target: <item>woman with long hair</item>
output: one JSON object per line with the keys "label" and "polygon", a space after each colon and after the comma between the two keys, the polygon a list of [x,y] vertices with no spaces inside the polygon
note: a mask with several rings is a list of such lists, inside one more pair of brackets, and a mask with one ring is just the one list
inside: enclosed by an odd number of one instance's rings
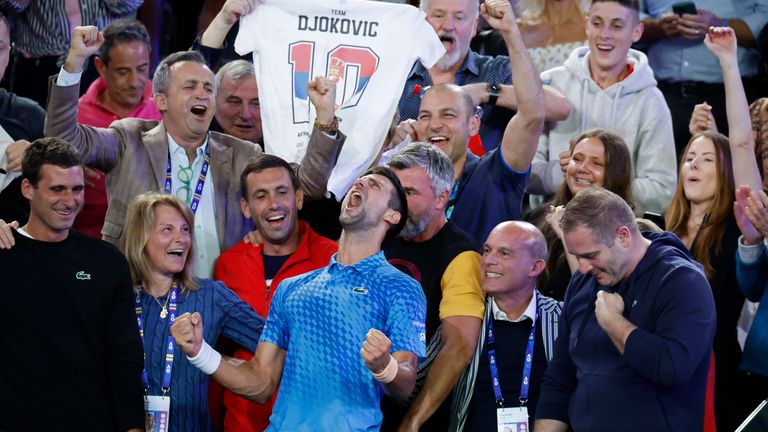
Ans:
{"label": "woman with long hair", "polygon": [[128,261],[135,292],[136,317],[145,352],[145,364],[142,376],[147,402],[147,429],[155,430],[151,425],[165,421],[169,431],[205,431],[212,430],[207,401],[208,391],[208,376],[189,363],[185,355],[177,349],[170,333],[170,327],[176,317],[188,312],[199,312],[205,319],[204,338],[214,344],[220,335],[225,335],[248,349],[255,350],[265,321],[250,307],[222,284],[208,279],[199,279],[193,276],[192,264],[195,251],[193,239],[194,216],[191,210],[173,195],[150,192],[137,196],[129,205],[124,233],[124,252]]}
{"label": "woman with long hair", "polygon": [[714,413],[718,430],[735,430],[754,407],[750,401],[753,394],[754,383],[745,372],[739,369],[742,354],[737,337],[737,324],[744,302],[744,296],[738,286],[735,259],[739,231],[733,210],[736,186],[747,185],[754,189],[760,189],[761,182],[754,152],[754,142],[747,103],[738,69],[735,32],[729,28],[710,28],[703,43],[719,60],[723,71],[726,99],[726,109],[730,138],[715,132],[706,131],[693,135],[683,153],[683,160],[680,167],[677,189],[665,217],[667,229],[678,235],[689,248],[694,259],[700,262],[711,286],[717,314],[717,325],[713,347],[714,359]]}
{"label": "woman with long hair", "polygon": [[619,195],[633,208],[633,201],[631,189],[632,175],[632,166],[630,154],[623,139],[615,133],[602,129],[592,129],[579,136],[571,150],[570,160],[565,172],[565,177],[551,201],[532,211],[525,219],[537,225],[544,234],[547,241],[549,253],[546,272],[539,278],[539,290],[542,294],[559,300],[563,300],[568,283],[577,266],[574,259],[569,260],[562,243],[562,234],[556,221],[560,218],[545,217],[545,213],[549,208],[564,206],[581,190],[591,187],[602,187]]}

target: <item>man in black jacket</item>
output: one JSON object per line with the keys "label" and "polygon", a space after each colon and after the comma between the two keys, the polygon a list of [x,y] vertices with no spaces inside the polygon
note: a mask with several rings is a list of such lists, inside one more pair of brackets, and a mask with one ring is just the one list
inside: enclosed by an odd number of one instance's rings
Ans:
{"label": "man in black jacket", "polygon": [[[30,141],[43,137],[43,126],[46,113],[37,103],[30,99],[19,97],[0,87],[0,219],[11,221],[15,220],[23,223],[27,221],[29,210],[29,203],[22,197],[20,190],[21,158],[26,147]],[[5,17],[0,12],[0,81],[8,64],[11,44],[9,24]],[[40,85],[46,85],[43,81]]]}

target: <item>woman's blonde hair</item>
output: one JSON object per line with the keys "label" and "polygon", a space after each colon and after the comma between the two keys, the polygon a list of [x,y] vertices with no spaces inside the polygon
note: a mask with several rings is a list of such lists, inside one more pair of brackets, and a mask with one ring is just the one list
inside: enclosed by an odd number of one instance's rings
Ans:
{"label": "woman's blonde hair", "polygon": [[181,284],[182,289],[195,290],[200,286],[194,277],[192,259],[195,255],[194,232],[194,216],[190,209],[175,196],[168,194],[156,192],[147,192],[139,195],[129,204],[123,236],[123,250],[129,265],[134,289],[138,290],[143,281],[148,279],[150,272],[150,264],[145,248],[151,231],[155,225],[155,209],[163,205],[176,209],[183,216],[189,227],[189,233],[192,238],[184,268],[181,272],[175,275],[175,280]]}

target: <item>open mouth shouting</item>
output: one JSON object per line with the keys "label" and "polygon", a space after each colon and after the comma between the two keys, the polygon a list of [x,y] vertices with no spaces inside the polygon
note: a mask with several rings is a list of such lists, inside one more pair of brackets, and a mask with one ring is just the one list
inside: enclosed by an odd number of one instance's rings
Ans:
{"label": "open mouth shouting", "polygon": [[444,46],[446,50],[446,52],[450,52],[456,44],[456,37],[452,33],[440,32],[438,35],[440,40]]}
{"label": "open mouth shouting", "polygon": [[354,189],[349,192],[349,198],[345,209],[356,209],[362,207],[363,203],[363,196],[361,192],[355,189]]}
{"label": "open mouth shouting", "polygon": [[208,110],[208,106],[201,104],[194,104],[190,109],[190,111],[193,115],[195,117],[201,120],[207,119],[206,118],[206,114]]}

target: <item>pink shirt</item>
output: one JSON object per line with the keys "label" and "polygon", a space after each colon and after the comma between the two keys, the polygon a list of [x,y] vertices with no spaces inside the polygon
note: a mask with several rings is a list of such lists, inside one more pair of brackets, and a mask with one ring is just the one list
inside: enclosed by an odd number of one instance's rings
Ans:
{"label": "pink shirt", "polygon": [[[105,128],[109,126],[112,122],[124,117],[119,117],[108,108],[98,101],[98,96],[107,89],[107,84],[103,77],[100,77],[92,83],[85,94],[79,99],[78,112],[78,122],[81,124]],[[141,102],[125,117],[130,118],[138,118],[150,120],[161,120],[161,115],[155,106],[152,100],[152,83],[148,82]]]}

